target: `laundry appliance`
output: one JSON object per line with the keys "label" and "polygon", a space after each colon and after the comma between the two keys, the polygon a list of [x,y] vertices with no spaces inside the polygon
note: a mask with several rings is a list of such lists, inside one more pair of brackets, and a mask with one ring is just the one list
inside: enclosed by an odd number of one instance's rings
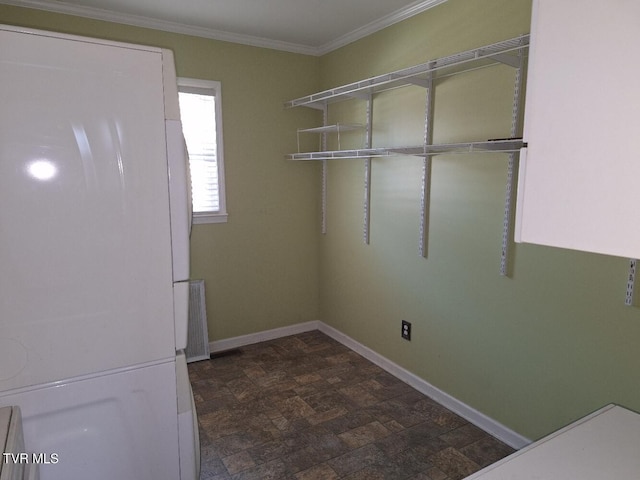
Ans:
{"label": "laundry appliance", "polygon": [[43,460],[55,455],[56,461],[40,465],[41,480],[177,480],[194,480],[198,475],[198,439],[193,400],[182,354],[187,336],[190,219],[186,159],[179,114],[176,74],[171,50],[0,25],[0,289],[0,407],[20,406],[25,444]]}
{"label": "laundry appliance", "polygon": [[0,480],[38,480],[39,466],[41,462],[49,462],[56,461],[56,457],[50,458],[45,458],[41,455],[37,455],[27,452],[25,448],[20,408],[16,406],[8,406],[6,407],[0,407],[0,450],[2,453],[2,458],[0,462]]}

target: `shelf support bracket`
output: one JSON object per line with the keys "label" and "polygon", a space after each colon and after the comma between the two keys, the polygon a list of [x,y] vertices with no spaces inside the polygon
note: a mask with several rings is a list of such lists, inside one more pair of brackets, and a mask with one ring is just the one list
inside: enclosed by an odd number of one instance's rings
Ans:
{"label": "shelf support bracket", "polygon": [[[328,169],[327,160],[322,160],[322,171],[321,214],[321,232],[324,236],[327,232],[327,183]],[[328,125],[328,108],[326,103],[325,103],[322,110],[323,116],[323,126]],[[321,133],[322,150],[326,152],[327,146],[327,136],[326,132]]]}
{"label": "shelf support bracket", "polygon": [[414,78],[409,78],[405,79],[406,82],[410,84],[426,88],[429,88],[430,83],[430,79],[424,79],[416,77],[412,77]]}
{"label": "shelf support bracket", "polygon": [[371,95],[370,93],[362,92],[351,92],[351,93],[344,95],[346,96],[353,99],[366,100],[368,100]]}
{"label": "shelf support bracket", "polygon": [[[371,184],[371,157],[365,158],[364,187],[364,208],[363,231],[363,240],[366,245],[369,245],[370,241],[370,220]],[[369,94],[366,101],[366,119],[365,142],[365,148],[370,149],[372,146],[372,132],[373,98],[372,94]]]}
{"label": "shelf support bracket", "polygon": [[425,120],[424,139],[424,155],[422,173],[422,179],[420,205],[419,249],[419,255],[424,258],[428,257],[429,216],[430,210],[431,178],[432,164],[432,156],[427,153],[427,147],[432,144],[433,136],[433,125],[434,102],[435,94],[433,86],[433,75],[429,73],[426,80]]}
{"label": "shelf support bracket", "polygon": [[490,55],[489,58],[493,59],[503,64],[510,66],[514,68],[520,68],[521,64],[520,55],[513,55],[504,53],[500,54]]}
{"label": "shelf support bracket", "polygon": [[[519,156],[518,152],[511,152],[509,157],[505,195],[502,240],[501,251],[500,274],[507,277],[511,275],[511,269],[513,237],[513,215],[514,209],[517,172]],[[521,126],[520,126],[522,95],[522,76],[525,58],[524,53],[520,50],[517,57],[519,63],[516,67],[512,108],[512,121],[510,135],[512,138],[518,136]]]}
{"label": "shelf support bracket", "polygon": [[627,280],[627,285],[625,303],[626,306],[633,306],[634,302],[636,278],[637,259],[630,259],[628,279]]}

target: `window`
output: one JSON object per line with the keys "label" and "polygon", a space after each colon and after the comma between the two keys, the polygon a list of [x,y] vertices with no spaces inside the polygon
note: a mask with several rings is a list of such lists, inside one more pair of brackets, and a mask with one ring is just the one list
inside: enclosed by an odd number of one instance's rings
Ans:
{"label": "window", "polygon": [[227,218],[224,182],[224,174],[221,111],[221,91],[219,82],[183,78],[179,78],[178,83],[180,111],[184,136],[188,151],[191,180],[191,188],[194,224],[226,222]]}

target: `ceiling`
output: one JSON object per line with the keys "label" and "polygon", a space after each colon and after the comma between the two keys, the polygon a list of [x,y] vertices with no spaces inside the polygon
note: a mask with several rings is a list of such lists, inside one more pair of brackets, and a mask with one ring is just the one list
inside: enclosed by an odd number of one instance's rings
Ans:
{"label": "ceiling", "polygon": [[314,55],[321,55],[430,8],[447,0],[178,0],[0,0],[1,3],[32,8],[193,35],[245,44]]}

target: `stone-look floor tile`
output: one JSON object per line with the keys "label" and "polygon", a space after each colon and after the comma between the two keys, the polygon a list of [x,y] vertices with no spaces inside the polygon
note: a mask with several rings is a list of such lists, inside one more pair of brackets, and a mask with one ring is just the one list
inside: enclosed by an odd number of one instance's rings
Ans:
{"label": "stone-look floor tile", "polygon": [[286,418],[281,415],[281,416],[272,420],[272,422],[277,429],[284,435],[293,433],[298,432],[303,429],[309,427],[310,423],[307,418],[299,418],[290,420]]}
{"label": "stone-look floor tile", "polygon": [[237,398],[230,393],[228,393],[223,395],[219,395],[215,398],[203,400],[199,402],[196,402],[196,410],[198,415],[201,416],[233,406],[237,403]]}
{"label": "stone-look floor tile", "polygon": [[457,415],[450,411],[446,410],[438,415],[432,419],[433,422],[447,429],[448,430],[455,429],[464,425],[467,423],[466,420]]}
{"label": "stone-look floor tile", "polygon": [[471,424],[467,424],[444,433],[439,437],[455,448],[459,449],[486,437],[486,433],[477,427]]}
{"label": "stone-look floor tile", "polygon": [[385,427],[390,431],[396,433],[405,429],[405,427],[404,427],[396,421],[394,420],[390,420],[392,421],[386,422],[384,423]]}
{"label": "stone-look floor tile", "polygon": [[381,469],[375,466],[369,466],[350,474],[340,478],[344,480],[390,480],[394,477],[389,477],[387,473]]}
{"label": "stone-look floor tile", "polygon": [[270,442],[265,443],[252,447],[247,451],[254,460],[256,464],[260,464],[267,463],[273,460],[281,458],[290,453],[296,449],[295,445],[290,445],[281,441],[275,440]]}
{"label": "stone-look floor tile", "polygon": [[376,404],[380,401],[364,388],[358,385],[341,388],[339,391],[341,393],[349,400],[356,405],[360,407],[364,407],[371,406]]}
{"label": "stone-look floor tile", "polygon": [[427,458],[429,462],[447,474],[447,476],[453,480],[460,480],[470,475],[480,469],[479,465],[472,461],[457,450],[451,447],[445,449]]}
{"label": "stone-look floor tile", "polygon": [[370,444],[355,450],[350,451],[338,457],[330,459],[326,462],[341,477],[354,473],[364,468],[388,463],[388,459],[382,451],[374,444]]}
{"label": "stone-look floor tile", "polygon": [[342,417],[348,413],[347,409],[340,407],[333,409],[316,413],[307,417],[307,421],[312,425],[316,425],[338,418]]}
{"label": "stone-look floor tile", "polygon": [[[407,479],[408,480],[433,480],[428,474],[424,472],[421,472]],[[444,480],[446,479],[446,475],[444,478],[438,480]]]}
{"label": "stone-look floor tile", "polygon": [[345,399],[343,395],[332,389],[326,388],[321,391],[302,396],[306,402],[317,412],[323,412],[337,408],[341,408],[345,406]]}
{"label": "stone-look floor tile", "polygon": [[306,373],[308,374],[299,375],[294,377],[294,378],[299,384],[304,385],[322,380],[321,376],[315,373]]}
{"label": "stone-look floor tile", "polygon": [[226,472],[217,474],[210,476],[205,472],[201,472],[200,479],[201,480],[232,480],[232,479],[231,475]]}
{"label": "stone-look floor tile", "polygon": [[265,464],[260,465],[231,476],[232,480],[292,480],[296,477],[294,477],[288,473],[286,466],[282,460],[278,459]]}
{"label": "stone-look floor tile", "polygon": [[422,455],[426,458],[445,449],[450,447],[446,443],[437,437],[433,438],[419,442],[415,438],[412,442],[413,446],[411,447]]}
{"label": "stone-look floor tile", "polygon": [[501,442],[485,434],[483,438],[460,449],[461,453],[462,453],[482,467],[489,465],[515,452],[515,450]]}
{"label": "stone-look floor tile", "polygon": [[248,368],[243,369],[244,374],[249,378],[251,379],[255,379],[266,376],[267,374],[263,368],[259,365],[250,365],[246,367]]}
{"label": "stone-look floor tile", "polygon": [[305,400],[309,397],[333,390],[332,385],[322,378],[321,380],[315,382],[297,386],[293,388],[294,392],[298,395],[304,398]]}
{"label": "stone-look floor tile", "polygon": [[210,449],[205,447],[201,449],[201,476],[202,480],[211,478],[217,475],[227,474],[228,473],[225,466],[220,458]]}
{"label": "stone-look floor tile", "polygon": [[348,451],[349,447],[334,434],[321,426],[314,426],[309,428],[288,436],[284,441],[288,444],[298,448],[313,447],[317,455],[318,460],[321,462],[341,455]]}
{"label": "stone-look floor tile", "polygon": [[364,480],[456,480],[511,453],[511,449],[321,332],[314,331],[239,348],[213,360],[189,363],[189,376],[192,383],[200,428],[202,464],[200,480]]}
{"label": "stone-look floor tile", "polygon": [[235,378],[226,384],[227,385],[231,393],[235,396],[237,400],[244,400],[248,398],[253,398],[260,393],[261,389],[257,384],[250,379],[246,377],[242,378]]}
{"label": "stone-look floor tile", "polygon": [[222,461],[226,468],[228,472],[232,475],[247,469],[255,466],[255,463],[252,457],[245,451],[242,451],[233,455],[223,458]]}
{"label": "stone-look floor tile", "polygon": [[370,380],[367,380],[361,383],[362,386],[370,390],[373,396],[380,400],[385,400],[401,396],[412,392],[413,388],[403,382],[399,382],[396,384],[386,385],[380,382],[381,379],[376,377]]}
{"label": "stone-look floor tile", "polygon": [[253,436],[253,435],[246,432],[241,432],[239,433],[230,435],[216,439],[211,441],[210,446],[215,449],[215,450],[219,456],[224,457],[231,455],[250,448],[259,444],[261,444],[260,440]]}
{"label": "stone-look floor tile", "polygon": [[338,364],[347,363],[351,361],[357,361],[360,357],[357,353],[347,350],[342,353],[327,357],[326,360],[331,364]]}
{"label": "stone-look floor tile", "polygon": [[[381,479],[390,480],[405,479],[414,474],[419,473],[421,469],[429,467],[429,464],[417,459],[412,459],[406,455],[395,458],[390,458],[384,455],[366,455],[366,463],[364,467],[347,474],[341,478],[352,480],[358,480]],[[363,447],[360,451],[364,450],[367,447]]]}
{"label": "stone-look floor tile", "polygon": [[386,423],[393,420],[405,428],[420,424],[428,420],[428,416],[406,404],[400,397],[376,403],[366,410],[382,423]]}
{"label": "stone-look floor tile", "polygon": [[257,376],[253,379],[258,386],[264,389],[268,389],[277,385],[289,377],[286,371],[273,371],[260,376]]}
{"label": "stone-look floor tile", "polygon": [[413,446],[416,444],[424,444],[428,440],[437,441],[445,446],[450,446],[445,442],[438,438],[445,430],[438,425],[429,421],[424,421],[405,430],[405,434]]}
{"label": "stone-look floor tile", "polygon": [[433,466],[427,461],[427,457],[417,449],[407,449],[390,458],[391,462],[396,465],[397,478],[407,478],[425,471]]}
{"label": "stone-look floor tile", "polygon": [[298,472],[295,476],[297,480],[335,480],[339,479],[338,475],[332,468],[325,464],[319,464],[301,472]]}
{"label": "stone-look floor tile", "polygon": [[242,427],[233,417],[229,410],[226,409],[203,415],[199,419],[199,423],[205,430],[211,440],[219,438],[242,431]]}
{"label": "stone-look floor tile", "polygon": [[284,417],[291,420],[296,418],[307,417],[314,414],[315,412],[300,396],[295,396],[276,402],[275,401],[276,406],[280,411]]}
{"label": "stone-look floor tile", "polygon": [[426,474],[428,479],[431,480],[448,480],[448,478],[447,474],[438,468],[437,467],[433,467],[431,468],[426,470]]}
{"label": "stone-look floor tile", "polygon": [[283,414],[278,413],[278,415],[274,415],[271,419],[272,423],[281,431],[285,431],[289,428],[290,424],[290,421],[283,416],[281,415]]}
{"label": "stone-look floor tile", "polygon": [[377,421],[371,423],[348,431],[338,435],[341,440],[351,448],[355,449],[374,442],[388,436],[390,434],[389,430]]}
{"label": "stone-look floor tile", "polygon": [[296,450],[282,457],[282,459],[285,463],[289,472],[296,474],[301,471],[307,470],[322,461],[321,455],[314,447],[305,447],[305,448]]}
{"label": "stone-look floor tile", "polygon": [[328,421],[321,425],[335,434],[343,433],[354,428],[368,424],[376,420],[374,417],[367,412],[362,410],[353,410],[344,415]]}
{"label": "stone-look floor tile", "polygon": [[402,433],[396,433],[388,436],[376,442],[376,444],[388,457],[392,458],[411,447],[410,446],[406,435]]}

